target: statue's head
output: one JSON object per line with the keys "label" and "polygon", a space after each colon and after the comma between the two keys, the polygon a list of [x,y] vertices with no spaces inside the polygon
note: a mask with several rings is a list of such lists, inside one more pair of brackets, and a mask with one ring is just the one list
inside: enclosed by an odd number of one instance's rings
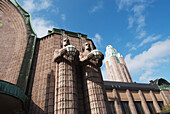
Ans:
{"label": "statue's head", "polygon": [[88,42],[86,42],[84,46],[84,50],[92,51],[91,50],[90,43]]}
{"label": "statue's head", "polygon": [[68,38],[64,38],[63,41],[63,47],[67,47],[65,46],[70,45],[69,39]]}

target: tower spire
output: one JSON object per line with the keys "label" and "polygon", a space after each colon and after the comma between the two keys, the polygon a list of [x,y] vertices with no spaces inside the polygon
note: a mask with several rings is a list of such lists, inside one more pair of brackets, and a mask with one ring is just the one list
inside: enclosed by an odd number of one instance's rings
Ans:
{"label": "tower spire", "polygon": [[110,45],[109,44],[106,48],[106,50],[105,54],[106,54],[105,60],[104,60],[107,71],[108,76],[111,82],[112,81],[127,82],[132,82],[132,79],[129,72],[125,62],[122,55],[121,54],[117,52],[117,50]]}

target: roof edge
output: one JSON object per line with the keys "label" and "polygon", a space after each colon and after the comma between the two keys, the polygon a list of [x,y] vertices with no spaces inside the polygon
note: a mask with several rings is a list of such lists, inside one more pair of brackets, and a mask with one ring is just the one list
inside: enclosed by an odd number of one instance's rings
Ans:
{"label": "roof edge", "polygon": [[1,93],[5,94],[10,95],[17,98],[23,102],[25,104],[27,96],[25,94],[22,90],[15,85],[11,83],[1,80],[0,81],[0,93]]}
{"label": "roof edge", "polygon": [[27,34],[29,37],[29,35],[33,36],[37,36],[37,35],[32,26],[31,21],[31,15],[19,4],[17,0],[9,0],[13,5],[13,6],[17,7],[16,8],[23,18],[26,25],[27,30]]}

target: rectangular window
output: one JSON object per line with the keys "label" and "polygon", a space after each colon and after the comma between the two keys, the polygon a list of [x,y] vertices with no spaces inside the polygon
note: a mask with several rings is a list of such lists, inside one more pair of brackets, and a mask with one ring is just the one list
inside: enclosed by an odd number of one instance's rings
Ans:
{"label": "rectangular window", "polygon": [[142,109],[141,102],[139,101],[134,101],[135,106],[137,113],[138,114],[144,114],[143,107]]}
{"label": "rectangular window", "polygon": [[155,107],[154,109],[153,102],[151,101],[147,101],[147,104],[149,109],[151,113],[152,114],[156,114]]}
{"label": "rectangular window", "polygon": [[158,101],[158,105],[159,104],[161,111],[163,106],[163,101]]}
{"label": "rectangular window", "polygon": [[116,114],[114,105],[114,101],[110,101],[109,103],[110,105],[112,114]]}
{"label": "rectangular window", "polygon": [[129,108],[128,101],[121,101],[121,104],[120,102],[123,114],[131,114],[131,112]]}

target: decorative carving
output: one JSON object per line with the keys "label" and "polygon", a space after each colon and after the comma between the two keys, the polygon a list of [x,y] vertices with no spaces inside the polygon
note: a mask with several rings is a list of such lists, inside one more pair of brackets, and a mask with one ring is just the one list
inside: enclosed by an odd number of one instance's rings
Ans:
{"label": "decorative carving", "polygon": [[[65,38],[64,40],[63,38],[63,48],[58,51],[59,50],[55,50],[54,54],[54,58],[53,61],[56,62],[56,71],[58,71],[56,74],[55,78],[56,82],[55,83],[57,84],[55,89],[59,91],[55,91],[56,99],[55,98],[57,105],[56,103],[57,109],[58,114],[66,113],[73,114],[77,114],[78,112],[78,100],[77,96],[78,96],[77,88],[76,83],[77,85],[76,72],[76,66],[75,61],[73,63],[74,58],[77,57],[77,50],[74,45],[70,45],[69,39]],[[74,59],[76,60],[78,59]]]}
{"label": "decorative carving", "polygon": [[84,91],[86,98],[85,96],[85,101],[86,109],[87,113],[94,114],[96,113],[109,114],[109,110],[110,111],[108,103],[106,99],[107,99],[104,88],[103,81],[100,69],[101,63],[102,65],[102,61],[104,57],[104,56],[99,50],[95,50],[91,51],[90,44],[87,42],[86,42],[83,48],[83,51],[80,56],[80,60],[82,64],[83,74],[83,81]]}
{"label": "decorative carving", "polygon": [[69,39],[68,38],[64,38],[63,41],[63,48],[59,50],[55,50],[54,55],[53,62],[55,62],[61,60],[61,58],[65,55],[71,59],[72,60],[74,60],[74,58],[77,53],[77,49],[74,47],[76,46],[70,45]]}

